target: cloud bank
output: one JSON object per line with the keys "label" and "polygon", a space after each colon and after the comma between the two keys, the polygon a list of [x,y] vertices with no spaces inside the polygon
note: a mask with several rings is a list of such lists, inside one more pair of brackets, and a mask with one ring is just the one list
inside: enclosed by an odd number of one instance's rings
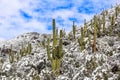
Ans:
{"label": "cloud bank", "polygon": [[58,0],[60,1],[52,0],[11,0],[0,0],[0,40],[9,39],[14,37],[18,35],[26,32],[30,32],[35,31],[41,33],[51,33],[52,25],[52,19],[55,18],[57,22],[57,26],[59,29],[64,28],[67,32],[71,30],[72,26],[72,21],[76,21],[76,25],[81,26],[79,25],[83,24],[84,19],[90,20],[93,16],[95,14],[100,12],[104,9],[107,9],[111,7],[111,5],[115,5],[115,4],[120,2],[120,0],[109,0],[111,1],[105,0],[68,0]]}

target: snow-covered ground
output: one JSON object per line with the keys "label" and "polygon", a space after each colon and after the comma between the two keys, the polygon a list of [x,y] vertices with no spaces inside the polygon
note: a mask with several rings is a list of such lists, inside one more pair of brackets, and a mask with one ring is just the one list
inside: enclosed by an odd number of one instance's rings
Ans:
{"label": "snow-covered ground", "polygon": [[[93,54],[91,47],[90,48],[88,41],[86,45],[85,44],[85,49],[82,51],[81,52],[80,47],[77,41],[77,39],[75,40],[70,40],[68,35],[63,39],[63,43],[67,43],[67,45],[63,45],[63,49],[65,52],[65,54],[62,59],[61,72],[59,76],[57,77],[54,76],[52,72],[51,66],[51,62],[48,60],[46,48],[45,49],[41,42],[46,41],[46,40],[49,36],[50,40],[50,44],[52,44],[52,35],[50,34],[40,34],[36,32],[32,32],[28,33],[25,33],[18,36],[10,40],[6,41],[0,41],[0,80],[35,80],[35,77],[40,77],[40,80],[120,80],[120,38],[116,32],[114,36],[105,35],[97,38],[97,52],[94,52]],[[20,50],[22,47],[22,43],[24,47],[27,47],[28,42],[32,44],[32,50],[31,54],[28,54],[25,56],[17,58],[20,54]],[[115,14],[115,8],[113,8],[108,10],[108,13],[105,18],[106,20],[106,28],[108,29],[110,26],[110,21],[109,16]],[[11,43],[12,45],[12,51],[17,52],[14,54],[15,58],[13,63],[11,63],[9,61],[9,52],[7,52],[3,53],[3,50],[6,49],[11,49]],[[114,31],[119,32],[120,30],[120,12],[118,16],[115,20],[115,26]],[[80,33],[79,27],[76,33],[76,37],[78,38],[81,36]],[[93,35],[91,35],[91,41],[93,41]],[[102,17],[103,16],[99,14],[98,17]],[[88,26],[88,29],[91,29],[91,26]],[[68,34],[72,35],[72,31]],[[84,38],[87,40],[87,37]],[[89,21],[88,24],[90,23]]]}

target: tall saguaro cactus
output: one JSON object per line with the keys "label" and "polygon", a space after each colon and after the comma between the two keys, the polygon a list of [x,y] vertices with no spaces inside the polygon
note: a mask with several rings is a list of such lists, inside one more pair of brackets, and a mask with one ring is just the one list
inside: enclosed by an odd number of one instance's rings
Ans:
{"label": "tall saguaro cactus", "polygon": [[97,24],[96,20],[97,22],[97,18],[98,17],[94,16],[94,34],[93,47],[93,52],[96,52],[96,44],[97,32]]}
{"label": "tall saguaro cactus", "polygon": [[115,8],[115,12],[116,18],[117,18],[119,11],[119,6],[116,6]]}
{"label": "tall saguaro cactus", "polygon": [[103,25],[103,33],[106,33],[105,22],[106,24],[105,18],[105,14],[104,12],[102,17]]}
{"label": "tall saguaro cactus", "polygon": [[111,18],[111,22],[110,31],[110,37],[113,33],[113,27],[115,23],[115,19],[114,14]]}
{"label": "tall saguaro cactus", "polygon": [[75,22],[73,20],[73,34],[75,40],[76,29]]}
{"label": "tall saguaro cactus", "polygon": [[57,44],[57,35],[56,22],[54,18],[52,23],[53,25],[53,49]]}
{"label": "tall saguaro cactus", "polygon": [[50,53],[50,39],[48,37],[47,42],[47,55],[49,60],[51,60]]}
{"label": "tall saguaro cactus", "polygon": [[87,32],[87,27],[86,18],[84,21],[84,36],[86,36]]}
{"label": "tall saguaro cactus", "polygon": [[12,53],[12,45],[11,43],[11,48],[9,52],[9,59],[10,63],[13,63],[14,61],[14,53]]}
{"label": "tall saguaro cactus", "polygon": [[32,51],[32,48],[31,43],[28,42],[27,52],[29,55]]}
{"label": "tall saguaro cactus", "polygon": [[84,38],[85,36],[83,26],[81,29],[81,36],[78,40],[78,42],[81,47],[81,51],[83,51],[85,48],[86,41],[85,43]]}
{"label": "tall saguaro cactus", "polygon": [[63,57],[63,52],[62,49],[63,51],[62,42],[63,44],[62,40],[63,34],[62,30],[60,30],[60,34],[59,47],[59,57]]}

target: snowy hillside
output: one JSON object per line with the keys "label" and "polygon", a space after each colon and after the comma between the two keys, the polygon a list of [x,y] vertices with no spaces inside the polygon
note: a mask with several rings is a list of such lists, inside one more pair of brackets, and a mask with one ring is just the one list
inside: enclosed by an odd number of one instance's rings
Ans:
{"label": "snowy hillside", "polygon": [[[71,31],[68,35],[64,34],[61,38],[61,34],[58,35],[56,39],[57,39],[57,46],[52,44],[54,44],[54,38],[57,34],[54,36],[54,29],[52,34],[40,34],[36,32],[31,32],[22,34],[10,40],[6,41],[0,41],[0,80],[120,80],[120,5],[118,5],[109,10],[105,10],[101,13],[96,15],[91,21],[87,22],[81,27],[77,27],[73,25],[73,31]],[[60,51],[65,54],[60,54],[63,55],[56,58],[57,54],[54,55],[53,53],[60,53]],[[54,63],[54,60],[59,61],[60,59],[60,63]],[[58,64],[57,67],[53,64]],[[63,49],[59,51],[60,47]],[[49,58],[49,53],[51,58],[53,59]],[[54,48],[56,51],[54,52]],[[53,68],[56,67],[56,69]],[[48,41],[49,38],[49,43]]]}

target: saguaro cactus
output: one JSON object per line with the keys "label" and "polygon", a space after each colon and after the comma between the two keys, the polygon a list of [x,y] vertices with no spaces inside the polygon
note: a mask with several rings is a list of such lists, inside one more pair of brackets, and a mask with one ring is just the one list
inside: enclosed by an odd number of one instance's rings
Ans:
{"label": "saguaro cactus", "polygon": [[87,30],[88,34],[88,39],[90,47],[92,45],[91,41],[90,30]]}
{"label": "saguaro cactus", "polygon": [[105,18],[105,14],[104,12],[102,17],[103,25],[103,33],[106,33],[105,22],[106,24]]}
{"label": "saguaro cactus", "polygon": [[53,22],[53,49],[57,44],[57,35],[55,34],[57,34],[56,30],[57,31],[56,27],[56,23],[54,18],[52,24]]}
{"label": "saguaro cactus", "polygon": [[76,29],[75,22],[73,20],[73,34],[75,40]]}
{"label": "saguaro cactus", "polygon": [[111,22],[110,31],[110,37],[113,33],[113,27],[115,23],[115,19],[114,14],[111,18]]}
{"label": "saguaro cactus", "polygon": [[14,54],[12,52],[12,44],[11,47],[9,51],[9,59],[10,63],[13,63],[14,61]]}
{"label": "saguaro cactus", "polygon": [[28,48],[27,46],[28,50],[28,54],[30,54],[32,52],[32,48],[31,43],[28,42]]}
{"label": "saguaro cactus", "polygon": [[97,27],[96,29],[97,23],[96,25],[97,21],[96,23],[97,19],[97,18],[98,17],[94,16],[94,33],[93,46],[93,52],[96,52],[96,44],[97,32]]}
{"label": "saguaro cactus", "polygon": [[78,38],[78,42],[81,47],[81,51],[82,51],[86,48],[85,47],[86,42],[84,40],[85,34],[84,33],[84,29],[82,27],[81,29],[81,36],[79,40]]}
{"label": "saguaro cactus", "polygon": [[83,32],[84,36],[86,36],[87,32],[87,27],[86,18],[84,21],[84,34]]}
{"label": "saguaro cactus", "polygon": [[47,55],[49,60],[51,60],[50,53],[50,39],[48,37],[47,42]]}
{"label": "saguaro cactus", "polygon": [[119,6],[116,6],[115,9],[115,14],[116,18],[117,18],[119,11]]}
{"label": "saguaro cactus", "polygon": [[63,57],[63,49],[62,44],[63,46],[62,42],[63,44],[62,40],[63,34],[62,30],[60,30],[60,34],[59,47],[59,58]]}

